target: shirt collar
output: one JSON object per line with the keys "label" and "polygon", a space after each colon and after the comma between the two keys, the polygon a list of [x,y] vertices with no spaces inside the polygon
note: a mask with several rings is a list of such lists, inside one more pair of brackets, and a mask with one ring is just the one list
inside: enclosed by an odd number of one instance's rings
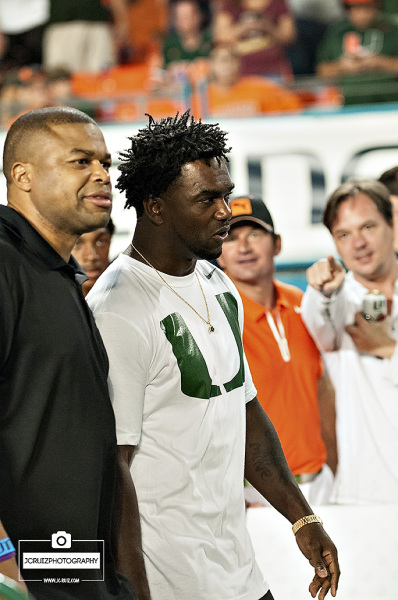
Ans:
{"label": "shirt collar", "polygon": [[83,270],[73,256],[70,257],[69,262],[66,262],[24,217],[15,210],[7,206],[0,206],[0,219],[7,224],[29,249],[29,250],[43,261],[51,270],[64,269],[81,284],[88,278]]}
{"label": "shirt collar", "polygon": [[[263,305],[248,297],[243,293],[239,290],[244,308],[245,320],[248,315],[251,320],[257,321],[265,315],[265,308]],[[288,308],[293,306],[291,299],[287,295],[284,288],[279,281],[275,280],[273,282],[277,297],[276,298],[276,308]]]}
{"label": "shirt collar", "polygon": [[[357,295],[357,296],[362,298],[364,294],[366,294],[369,290],[370,289],[365,287],[365,286],[355,279],[354,273],[352,271],[348,271],[345,276],[345,279],[343,285],[346,286],[348,285]],[[378,288],[377,287],[377,284],[375,282],[374,289]]]}

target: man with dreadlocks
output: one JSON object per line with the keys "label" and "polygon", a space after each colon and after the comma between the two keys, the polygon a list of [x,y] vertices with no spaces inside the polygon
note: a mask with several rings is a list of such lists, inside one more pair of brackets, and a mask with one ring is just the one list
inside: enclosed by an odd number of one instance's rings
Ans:
{"label": "man with dreadlocks", "polygon": [[[187,113],[156,122],[149,116],[149,124],[131,139],[131,148],[122,153],[118,188],[126,193],[126,208],[135,207],[138,221],[131,245],[100,278],[88,296],[110,358],[110,389],[116,416],[118,439],[137,491],[147,572],[152,600],[272,600],[272,596],[256,563],[245,523],[243,475],[292,523],[300,549],[316,570],[309,591],[322,600],[330,589],[335,596],[339,574],[336,548],[300,492],[284,458],[275,430],[258,402],[242,347],[242,307],[238,292],[228,278],[208,261],[221,255],[222,244],[228,234],[231,213],[228,203],[233,187],[227,167],[226,135],[217,125],[195,122]],[[124,520],[134,518],[133,511],[125,505]]]}

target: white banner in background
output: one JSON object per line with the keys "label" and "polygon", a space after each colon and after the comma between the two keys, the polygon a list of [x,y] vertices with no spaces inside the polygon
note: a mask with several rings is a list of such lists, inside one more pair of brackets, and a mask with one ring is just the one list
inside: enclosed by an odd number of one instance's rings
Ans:
{"label": "white banner in background", "polygon": [[[232,147],[230,168],[236,194],[250,194],[261,195],[272,213],[277,231],[281,233],[283,240],[283,250],[278,259],[278,263],[303,263],[312,261],[335,250],[328,232],[321,223],[321,216],[326,197],[347,177],[365,177],[378,178],[383,171],[398,164],[398,106],[394,108],[389,107],[355,111],[350,109],[327,113],[311,113],[299,115],[245,119],[221,119],[219,124],[228,134],[228,141]],[[116,255],[129,244],[135,226],[135,210],[124,210],[124,198],[115,189],[113,216],[117,230],[112,247],[112,254]],[[101,124],[106,140],[113,157],[112,178],[115,184],[117,177],[118,152],[129,147],[128,137],[135,134],[144,123]],[[6,203],[5,179],[2,175],[0,182],[0,203]],[[2,148],[6,133],[0,132],[0,143]]]}

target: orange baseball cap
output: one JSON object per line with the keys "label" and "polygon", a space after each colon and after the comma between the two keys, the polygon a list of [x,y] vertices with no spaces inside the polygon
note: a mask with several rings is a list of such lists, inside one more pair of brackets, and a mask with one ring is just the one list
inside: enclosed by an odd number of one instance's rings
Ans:
{"label": "orange baseball cap", "polygon": [[231,200],[229,205],[232,215],[230,222],[231,227],[239,222],[250,221],[259,225],[269,233],[274,233],[274,224],[270,213],[261,198],[250,196],[240,196]]}

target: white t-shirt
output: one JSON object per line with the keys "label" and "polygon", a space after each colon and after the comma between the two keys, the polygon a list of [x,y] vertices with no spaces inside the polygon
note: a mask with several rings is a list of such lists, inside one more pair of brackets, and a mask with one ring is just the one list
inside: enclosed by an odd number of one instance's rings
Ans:
{"label": "white t-shirt", "polygon": [[[187,304],[169,289],[153,269],[125,255],[120,255],[101,277],[88,297],[110,358],[110,391],[116,416],[118,444],[137,446],[131,469],[138,496],[147,573],[153,600],[257,600],[265,594],[268,588],[254,559],[254,553],[246,527],[243,490],[245,431],[245,403],[253,399],[256,394],[243,352],[241,337],[243,314],[240,298],[232,284],[221,271],[205,261],[198,262],[196,268],[208,305],[213,332]],[[183,277],[161,276],[206,319],[206,306],[195,273]]]}
{"label": "white t-shirt", "polygon": [[[319,348],[324,354],[325,365],[336,391],[337,432],[339,463],[335,480],[334,501],[343,504],[367,504],[396,503],[398,498],[398,343],[391,359],[380,359],[367,354],[358,352],[350,336],[345,332],[344,327],[353,323],[355,313],[362,310],[363,297],[368,290],[353,278],[353,274],[349,271],[341,290],[328,299],[312,287],[308,287],[302,301],[302,317]],[[398,340],[398,297],[395,295],[392,310],[393,337]]]}
{"label": "white t-shirt", "polygon": [[44,24],[49,20],[49,0],[0,0],[0,31],[7,34],[17,34],[25,32]]}

